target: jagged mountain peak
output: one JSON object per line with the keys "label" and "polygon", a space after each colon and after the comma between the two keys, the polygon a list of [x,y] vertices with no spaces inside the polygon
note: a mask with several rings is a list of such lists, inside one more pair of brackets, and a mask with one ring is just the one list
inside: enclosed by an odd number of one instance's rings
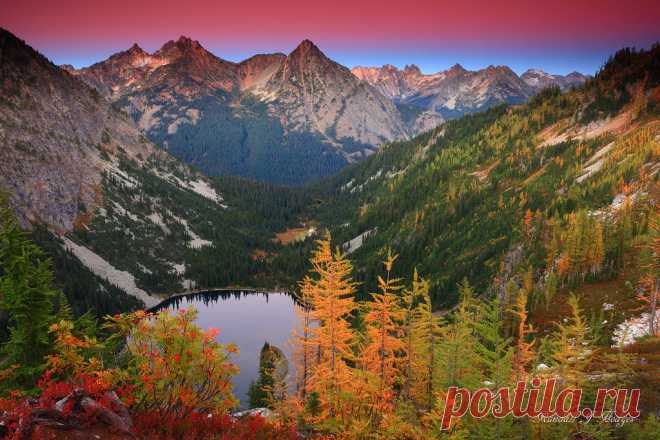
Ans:
{"label": "jagged mountain peak", "polygon": [[129,53],[135,53],[146,54],[147,52],[145,51],[139,46],[137,42],[135,42],[128,50]]}
{"label": "jagged mountain peak", "polygon": [[256,93],[261,100],[274,103],[281,110],[280,118],[287,125],[298,131],[318,133],[324,142],[340,145],[338,139],[353,143],[353,152],[341,151],[347,157],[351,154],[361,157],[371,152],[375,146],[387,141],[407,138],[409,135],[398,111],[392,102],[369,85],[360,81],[350,70],[329,58],[309,39],[305,39],[290,53],[264,85]]}
{"label": "jagged mountain peak", "polygon": [[539,68],[530,68],[521,75],[521,79],[531,87],[537,90],[539,90],[549,86],[557,86],[564,90],[581,84],[589,78],[589,77],[578,72],[574,71],[565,76],[556,74],[550,74]]}
{"label": "jagged mountain peak", "polygon": [[457,63],[456,63],[447,70],[450,72],[465,72],[467,71],[461,64]]}
{"label": "jagged mountain peak", "polygon": [[319,50],[315,43],[311,41],[312,40],[305,38],[307,39],[302,40],[297,47],[297,48],[306,49],[314,49]]}
{"label": "jagged mountain peak", "polygon": [[173,40],[168,41],[165,45],[172,44],[172,43],[181,49],[191,49],[202,48],[201,44],[197,40],[193,40],[192,38],[182,35],[175,41]]}
{"label": "jagged mountain peak", "polygon": [[208,58],[218,58],[210,52],[205,49],[198,41],[185,36],[180,36],[176,41],[171,40],[164,44],[154,55],[157,56],[172,60],[182,58],[197,58],[201,57]]}
{"label": "jagged mountain peak", "polygon": [[405,66],[403,70],[405,74],[419,76],[423,75],[422,74],[421,70],[417,65],[413,64],[410,64]]}
{"label": "jagged mountain peak", "polygon": [[488,73],[498,74],[513,75],[517,76],[513,70],[509,67],[505,65],[490,65],[484,70]]}
{"label": "jagged mountain peak", "polygon": [[528,74],[533,74],[546,75],[550,75],[542,69],[538,68],[530,68],[523,73],[523,75]]}
{"label": "jagged mountain peak", "polygon": [[466,74],[468,71],[460,64],[456,63],[444,72],[440,72],[440,74],[444,74],[448,78],[452,78]]}
{"label": "jagged mountain peak", "polygon": [[110,56],[109,60],[112,62],[124,63],[130,65],[150,57],[150,54],[144,50],[135,42],[129,49],[119,52]]}
{"label": "jagged mountain peak", "polygon": [[289,54],[289,58],[299,58],[318,57],[327,58],[323,52],[309,39],[305,39]]}

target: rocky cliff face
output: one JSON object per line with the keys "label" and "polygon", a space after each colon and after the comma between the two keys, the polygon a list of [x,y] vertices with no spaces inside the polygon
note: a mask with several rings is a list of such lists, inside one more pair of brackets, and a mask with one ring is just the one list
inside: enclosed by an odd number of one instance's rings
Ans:
{"label": "rocky cliff face", "polygon": [[[230,242],[243,234],[226,217],[226,205],[207,178],[183,164],[147,140],[128,115],[118,110],[97,91],[63,69],[59,68],[7,31],[0,29],[0,180],[0,191],[8,195],[11,206],[24,227],[29,228],[38,223],[56,233],[58,244],[81,261],[92,273],[152,306],[158,300],[148,292],[176,291],[195,283],[185,279],[187,266],[194,272],[199,253],[215,251],[213,237],[225,237]],[[129,61],[115,69],[108,67],[100,77],[121,79],[134,76],[135,69],[144,72],[150,64],[162,60],[165,55],[147,56],[136,47],[118,56]],[[248,251],[239,248],[210,259],[217,260],[236,254],[240,260],[250,261]]]}
{"label": "rocky cliff face", "polygon": [[330,141],[340,143],[344,139],[350,139],[362,144],[374,146],[391,140],[408,138],[409,132],[393,103],[367,84],[359,81],[348,69],[329,59],[310,40],[305,40],[293,51],[287,57],[264,86],[254,91],[258,96],[270,103],[284,115],[286,126],[298,131],[312,131],[320,133]]}
{"label": "rocky cliff face", "polygon": [[104,170],[112,169],[114,161],[102,159],[116,157],[120,151],[130,158],[143,161],[155,152],[153,146],[143,141],[131,120],[111,107],[99,93],[81,83],[78,79],[51,63],[8,32],[0,29],[0,137],[2,145],[0,152],[0,186],[10,194],[12,203],[24,225],[32,221],[42,221],[61,231],[71,230],[81,214],[92,211],[102,203],[101,181]]}

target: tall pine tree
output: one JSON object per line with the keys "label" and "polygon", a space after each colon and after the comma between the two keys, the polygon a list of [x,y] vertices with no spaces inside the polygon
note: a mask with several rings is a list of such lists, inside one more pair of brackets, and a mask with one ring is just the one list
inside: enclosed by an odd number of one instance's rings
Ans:
{"label": "tall pine tree", "polygon": [[52,274],[50,261],[36,245],[29,241],[4,202],[0,199],[0,308],[9,316],[9,339],[2,348],[3,367],[16,366],[15,377],[17,384],[24,386],[32,386],[41,373],[44,363],[44,357],[48,352],[50,345],[48,328],[53,321],[52,300],[56,294],[52,287]]}

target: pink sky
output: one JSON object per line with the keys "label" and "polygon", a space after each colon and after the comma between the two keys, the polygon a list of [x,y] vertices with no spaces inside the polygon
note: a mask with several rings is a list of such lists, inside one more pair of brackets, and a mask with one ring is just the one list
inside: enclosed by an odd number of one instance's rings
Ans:
{"label": "pink sky", "polygon": [[389,63],[401,66],[416,62],[425,72],[439,70],[458,62],[469,68],[483,67],[489,64],[508,64],[519,72],[529,67],[540,67],[559,74],[578,69],[592,74],[614,50],[626,46],[646,47],[660,39],[660,4],[657,0],[527,1],[477,1],[414,0],[403,1],[369,0],[339,0],[320,2],[296,0],[262,2],[202,0],[177,1],[13,0],[2,0],[0,24],[58,63],[71,63],[78,66],[94,63],[136,42],[147,50],[154,50],[166,41],[183,34],[199,41],[218,56],[236,61],[260,52],[289,51],[302,39],[309,38],[334,59],[350,67],[359,64],[379,65]]}

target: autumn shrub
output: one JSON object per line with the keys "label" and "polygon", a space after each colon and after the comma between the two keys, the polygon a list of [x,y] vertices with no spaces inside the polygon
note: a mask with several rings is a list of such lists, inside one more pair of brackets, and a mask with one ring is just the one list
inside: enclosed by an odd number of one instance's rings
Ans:
{"label": "autumn shrub", "polygon": [[163,419],[157,410],[146,411],[134,415],[135,433],[138,438],[149,440],[280,440],[296,439],[300,437],[292,425],[284,426],[272,422],[258,415],[235,418],[227,414],[219,416],[196,412],[190,413],[182,420],[171,418]]}
{"label": "autumn shrub", "polygon": [[237,403],[232,393],[231,377],[238,373],[238,368],[230,360],[230,354],[238,351],[233,344],[223,345],[214,340],[218,333],[217,329],[202,330],[195,323],[196,309],[180,309],[176,314],[165,311],[155,314],[140,312],[118,315],[109,319],[107,327],[116,331],[116,335],[126,338],[125,354],[127,361],[125,385],[130,391],[127,395],[132,412],[139,415],[147,426],[192,429],[197,422],[198,414],[211,418],[225,416]]}
{"label": "autumn shrub", "polygon": [[99,387],[109,389],[121,380],[121,372],[117,369],[104,369],[101,353],[105,346],[95,338],[84,335],[78,337],[74,333],[74,322],[66,320],[62,320],[51,325],[50,330],[54,340],[54,352],[46,357],[47,376],[68,382],[74,385],[89,378],[93,378]]}

